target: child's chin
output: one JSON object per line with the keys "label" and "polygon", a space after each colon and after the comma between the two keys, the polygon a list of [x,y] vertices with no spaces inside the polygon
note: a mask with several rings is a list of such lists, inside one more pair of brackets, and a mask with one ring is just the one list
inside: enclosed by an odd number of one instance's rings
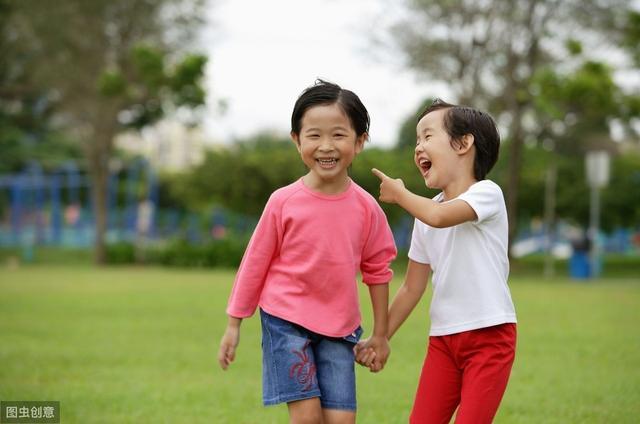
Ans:
{"label": "child's chin", "polygon": [[430,189],[434,189],[438,187],[435,187],[431,184],[429,182],[426,178],[424,181],[425,182],[425,186]]}

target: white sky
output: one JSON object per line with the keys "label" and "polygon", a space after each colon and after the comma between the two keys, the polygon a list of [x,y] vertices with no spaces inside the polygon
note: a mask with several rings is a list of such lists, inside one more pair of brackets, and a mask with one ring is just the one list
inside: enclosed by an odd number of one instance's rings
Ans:
{"label": "white sky", "polygon": [[[377,32],[385,31],[382,26],[398,12],[381,0],[213,0],[203,38],[209,58],[206,81],[209,105],[204,124],[206,135],[218,142],[250,136],[261,130],[276,130],[288,135],[293,105],[300,92],[319,77],[336,83],[355,92],[367,107],[371,117],[371,146],[387,147],[395,143],[401,122],[418,107],[419,103],[428,95],[447,96],[442,92],[428,91],[427,84],[418,82],[412,73],[401,68],[401,56],[386,49],[375,48],[372,40]],[[221,99],[228,103],[227,111],[222,115],[215,106]]]}

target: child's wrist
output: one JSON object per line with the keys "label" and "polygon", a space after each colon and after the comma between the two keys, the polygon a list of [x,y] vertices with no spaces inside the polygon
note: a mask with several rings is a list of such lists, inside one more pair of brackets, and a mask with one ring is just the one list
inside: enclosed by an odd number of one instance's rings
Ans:
{"label": "child's wrist", "polygon": [[407,200],[407,196],[412,193],[405,187],[402,187],[398,192],[396,196],[396,203],[401,207],[405,204]]}
{"label": "child's wrist", "polygon": [[239,329],[242,322],[242,318],[232,317],[234,316],[229,316],[228,321],[227,327],[230,328]]}

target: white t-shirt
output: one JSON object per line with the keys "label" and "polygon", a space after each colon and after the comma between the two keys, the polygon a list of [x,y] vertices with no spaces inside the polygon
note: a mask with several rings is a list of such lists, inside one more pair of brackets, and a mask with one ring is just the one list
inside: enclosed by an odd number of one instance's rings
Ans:
{"label": "white t-shirt", "polygon": [[[490,180],[481,180],[456,198],[466,201],[474,210],[479,219],[447,228],[433,228],[416,219],[414,226],[409,256],[413,261],[430,265],[433,272],[433,294],[430,311],[431,323],[430,336],[438,336],[452,334],[516,321],[515,310],[507,283],[509,264],[507,255],[508,243],[508,219],[503,195],[499,186]],[[441,192],[432,199],[441,203],[443,196]]]}

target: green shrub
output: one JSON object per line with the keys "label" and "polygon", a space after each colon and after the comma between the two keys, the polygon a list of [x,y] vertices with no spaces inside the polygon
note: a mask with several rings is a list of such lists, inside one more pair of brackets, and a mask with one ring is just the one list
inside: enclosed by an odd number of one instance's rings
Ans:
{"label": "green shrub", "polygon": [[106,248],[106,253],[107,263],[112,264],[130,264],[135,262],[135,248],[132,243],[124,242],[117,242],[119,243],[108,244]]}
{"label": "green shrub", "polygon": [[[139,256],[144,259],[143,263],[179,267],[212,267],[235,268],[239,266],[248,241],[248,236],[235,236],[212,241],[202,244],[194,244],[182,239],[176,239],[164,244],[152,246],[142,249]],[[136,263],[136,247],[131,243],[119,243],[109,246],[107,255],[109,263],[113,264]]]}

